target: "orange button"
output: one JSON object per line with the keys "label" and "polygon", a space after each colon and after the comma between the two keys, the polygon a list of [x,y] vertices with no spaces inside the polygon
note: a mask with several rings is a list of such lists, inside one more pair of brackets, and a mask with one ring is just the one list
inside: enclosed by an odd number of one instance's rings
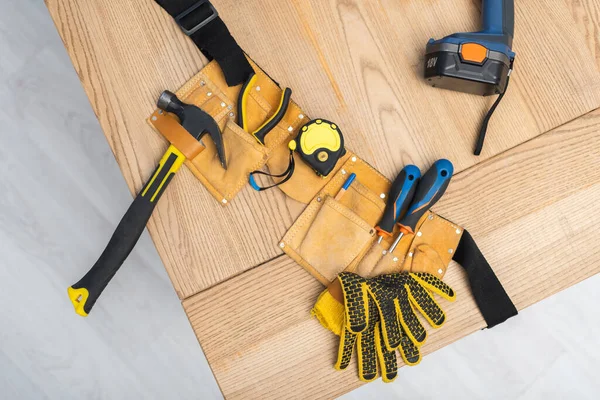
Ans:
{"label": "orange button", "polygon": [[462,45],[461,52],[461,56],[464,61],[466,61],[478,63],[482,63],[486,60],[487,56],[487,48],[482,45],[475,43],[466,43]]}

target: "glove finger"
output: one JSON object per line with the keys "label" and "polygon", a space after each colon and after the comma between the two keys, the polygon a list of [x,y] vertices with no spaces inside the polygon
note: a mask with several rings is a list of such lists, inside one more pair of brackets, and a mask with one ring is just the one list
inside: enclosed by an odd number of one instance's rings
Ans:
{"label": "glove finger", "polygon": [[358,335],[358,343],[357,348],[358,354],[359,374],[359,378],[361,381],[368,382],[373,381],[377,376],[377,356],[376,352],[375,329],[368,329]]}
{"label": "glove finger", "polygon": [[340,338],[338,353],[338,358],[334,367],[338,370],[343,370],[347,368],[351,360],[352,355],[355,344],[357,340],[357,335],[344,328]]}
{"label": "glove finger", "polygon": [[368,310],[367,305],[368,297],[366,285],[366,280],[358,275],[352,273],[342,272],[338,277],[342,288],[346,312],[346,320],[345,325],[347,329],[354,333],[361,333],[367,328],[368,320]]}
{"label": "glove finger", "polygon": [[419,349],[407,335],[404,335],[402,339],[401,346],[399,347],[399,351],[402,358],[407,365],[412,366],[417,365],[421,361],[421,357]]}
{"label": "glove finger", "polygon": [[402,336],[399,316],[393,299],[388,303],[379,305],[379,310],[381,321],[381,332],[383,341],[387,350],[389,351],[393,351],[400,346]]}
{"label": "glove finger", "polygon": [[432,326],[436,328],[442,326],[445,321],[445,316],[444,312],[434,299],[431,293],[424,288],[417,280],[412,279],[408,282],[407,287],[408,297],[412,305],[416,307]]}
{"label": "glove finger", "polygon": [[381,322],[381,331],[384,342],[388,351],[392,351],[400,345],[401,335],[398,316],[394,301],[395,293],[395,288],[382,284],[378,280],[374,279],[367,284],[369,294],[373,302],[377,305],[377,309]]}
{"label": "glove finger", "polygon": [[375,327],[375,335],[377,354],[379,362],[381,369],[381,373],[383,381],[387,383],[394,381],[397,376],[398,372],[398,368],[396,354],[395,350],[391,350],[391,351],[387,349],[380,331],[380,326],[378,323]]}
{"label": "glove finger", "polygon": [[423,344],[427,337],[427,332],[416,315],[410,302],[407,290],[402,290],[402,295],[398,297],[395,302],[400,325],[401,325],[405,334],[408,335],[415,345],[419,346]]}
{"label": "glove finger", "polygon": [[453,301],[456,299],[456,295],[453,289],[448,285],[440,279],[433,275],[428,273],[410,273],[411,277],[415,280],[422,286],[427,289],[439,295],[449,301]]}

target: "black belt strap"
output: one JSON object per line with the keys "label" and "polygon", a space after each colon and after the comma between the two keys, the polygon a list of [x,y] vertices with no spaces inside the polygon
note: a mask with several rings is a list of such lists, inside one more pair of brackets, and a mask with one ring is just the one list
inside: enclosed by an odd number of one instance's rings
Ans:
{"label": "black belt strap", "polygon": [[190,37],[196,45],[209,60],[215,59],[224,73],[228,86],[235,86],[245,82],[254,71],[247,59],[243,51],[232,36],[213,5],[207,0],[154,0],[173,17],[184,33]]}
{"label": "black belt strap", "polygon": [[464,229],[462,237],[454,255],[453,260],[459,263],[466,270],[469,280],[471,289],[476,302],[487,324],[487,328],[491,328],[518,314],[518,312],[505,290],[470,234]]}

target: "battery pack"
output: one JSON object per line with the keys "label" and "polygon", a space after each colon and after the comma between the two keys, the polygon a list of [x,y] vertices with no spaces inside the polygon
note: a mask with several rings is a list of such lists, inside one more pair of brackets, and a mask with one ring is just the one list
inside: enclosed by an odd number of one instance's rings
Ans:
{"label": "battery pack", "polygon": [[431,86],[446,89],[485,96],[503,93],[506,88],[506,83],[510,69],[510,60],[504,53],[490,50],[478,43],[429,43],[426,49],[425,74],[425,79]]}

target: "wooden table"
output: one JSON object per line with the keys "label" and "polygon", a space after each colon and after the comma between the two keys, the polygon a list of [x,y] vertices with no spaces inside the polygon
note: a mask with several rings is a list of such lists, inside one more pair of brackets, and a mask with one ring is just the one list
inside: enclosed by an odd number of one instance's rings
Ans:
{"label": "wooden table", "polygon": [[[242,47],[277,81],[294,89],[294,98],[310,115],[327,116],[343,126],[348,146],[391,179],[403,165],[410,162],[425,167],[441,156],[453,160],[458,173],[444,198],[434,210],[471,231],[519,310],[600,271],[600,30],[600,0],[516,0],[516,68],[508,94],[493,119],[483,155],[477,158],[471,153],[478,126],[493,100],[426,87],[421,77],[424,46],[429,38],[478,28],[480,2],[471,0],[433,1],[335,1],[213,0],[214,4]],[[309,316],[309,310],[323,286],[279,250],[277,243],[304,207],[276,190],[261,194],[247,188],[226,208],[217,203],[186,169],[179,174],[161,200],[149,224],[150,233],[226,398],[334,397],[359,386],[353,367],[341,374],[332,368],[338,341]],[[151,0],[109,1],[45,0],[132,193],[139,191],[167,146],[145,121],[162,89],[177,89],[207,62],[195,47],[179,30],[170,17]],[[460,293],[460,300],[448,307],[448,325],[431,336],[423,351],[427,354],[485,326],[473,301],[460,268],[452,265],[446,279]]]}

